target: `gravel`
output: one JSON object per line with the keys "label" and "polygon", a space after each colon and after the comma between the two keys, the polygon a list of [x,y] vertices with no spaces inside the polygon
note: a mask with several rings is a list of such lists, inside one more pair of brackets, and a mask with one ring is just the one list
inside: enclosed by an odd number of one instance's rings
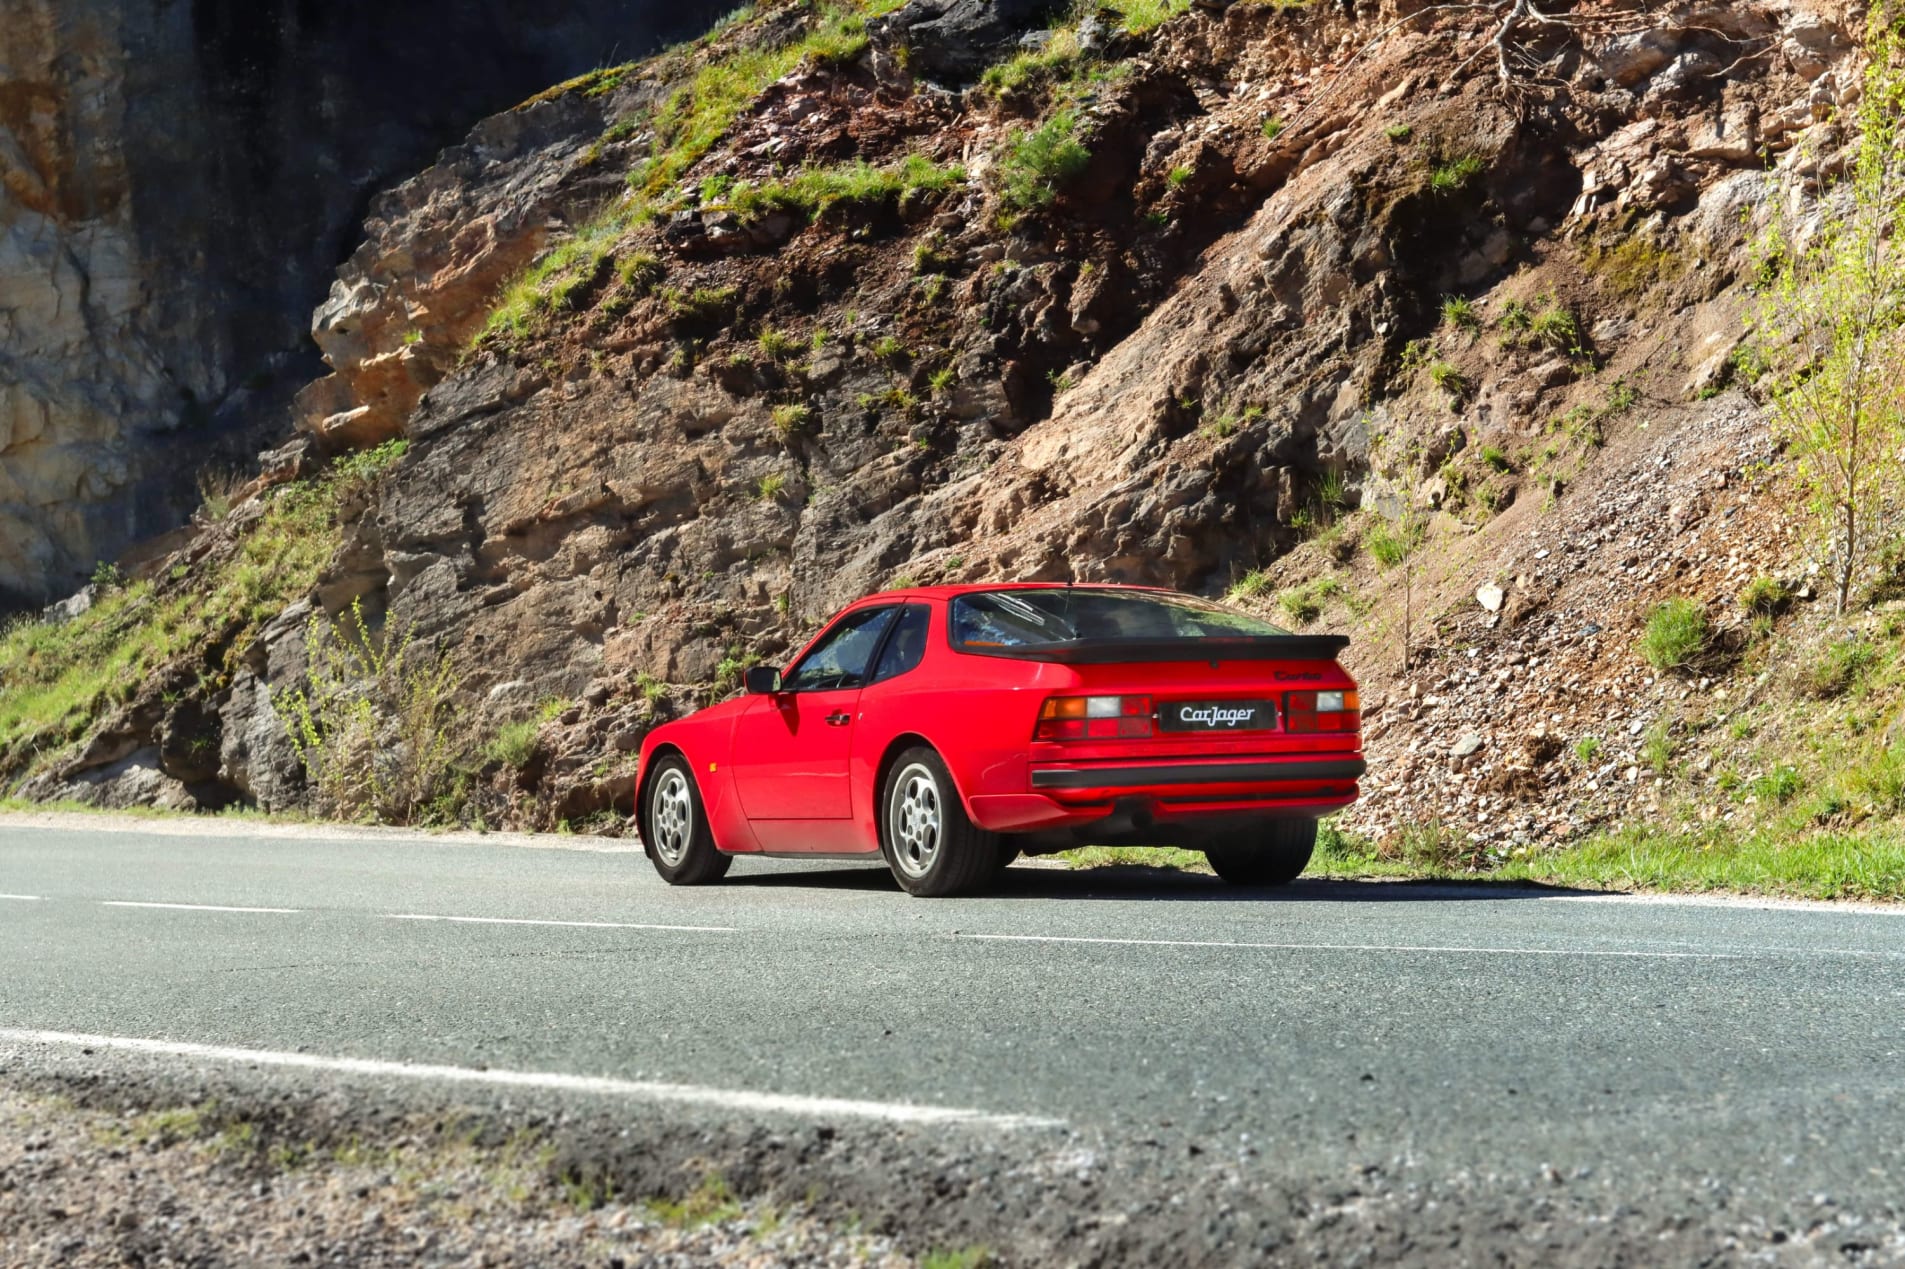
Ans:
{"label": "gravel", "polygon": [[354,1141],[319,1151],[263,1133],[253,1121],[225,1116],[214,1106],[121,1114],[77,1107],[65,1099],[0,1087],[0,1258],[5,1266],[239,1265],[248,1264],[391,1266],[461,1265],[750,1266],[912,1266],[889,1240],[760,1201],[734,1201],[714,1179],[674,1210],[657,1202],[602,1200],[600,1185],[560,1178],[548,1147],[524,1136],[496,1147],[438,1141],[426,1130],[377,1142]]}

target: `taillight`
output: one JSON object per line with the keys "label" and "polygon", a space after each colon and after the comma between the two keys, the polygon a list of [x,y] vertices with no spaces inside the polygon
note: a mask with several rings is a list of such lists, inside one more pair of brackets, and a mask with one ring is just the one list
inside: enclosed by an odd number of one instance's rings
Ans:
{"label": "taillight", "polygon": [[1288,693],[1285,698],[1285,732],[1356,732],[1360,725],[1360,705],[1358,693],[1353,690],[1332,690],[1328,691],[1307,691]]}
{"label": "taillight", "polygon": [[1041,707],[1035,734],[1037,740],[1071,740],[1149,737],[1154,735],[1151,698],[1147,696],[1068,696],[1048,698]]}

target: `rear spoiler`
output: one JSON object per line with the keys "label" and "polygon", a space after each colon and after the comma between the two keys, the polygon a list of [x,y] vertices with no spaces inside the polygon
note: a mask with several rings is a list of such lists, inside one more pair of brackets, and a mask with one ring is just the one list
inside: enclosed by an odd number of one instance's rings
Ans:
{"label": "rear spoiler", "polygon": [[1343,634],[1320,635],[1263,635],[1228,638],[1124,639],[1101,638],[1032,645],[991,647],[953,644],[955,651],[966,654],[1069,664],[1104,664],[1131,661],[1198,662],[1228,660],[1333,660],[1351,641]]}

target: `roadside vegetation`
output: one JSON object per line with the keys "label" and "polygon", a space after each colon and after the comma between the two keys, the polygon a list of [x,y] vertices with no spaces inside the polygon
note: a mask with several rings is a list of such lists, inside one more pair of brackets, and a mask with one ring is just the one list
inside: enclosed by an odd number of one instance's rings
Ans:
{"label": "roadside vegetation", "polygon": [[201,683],[223,685],[264,624],[312,587],[337,548],[340,510],[359,503],[371,487],[406,451],[401,439],[342,459],[323,475],[264,493],[261,512],[233,530],[228,548],[211,554],[195,576],[169,575],[126,583],[114,576],[97,584],[90,608],[69,620],[24,619],[0,633],[0,777],[9,787],[70,755],[96,721],[156,687],[162,704]]}

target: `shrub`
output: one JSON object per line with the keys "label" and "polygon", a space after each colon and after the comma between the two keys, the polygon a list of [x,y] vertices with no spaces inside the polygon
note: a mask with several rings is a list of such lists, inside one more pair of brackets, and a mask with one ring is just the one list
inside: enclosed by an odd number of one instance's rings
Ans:
{"label": "shrub", "polygon": [[1062,109],[1034,129],[1016,129],[1010,134],[999,163],[1002,199],[1009,208],[1024,210],[1048,206],[1069,183],[1083,173],[1090,163],[1091,153],[1078,138],[1078,118],[1074,110]]}
{"label": "shrub", "polygon": [[1492,444],[1486,444],[1481,447],[1480,454],[1482,460],[1488,467],[1497,472],[1508,472],[1512,467],[1512,463],[1505,451],[1499,447]]}
{"label": "shrub", "polygon": [[1579,738],[1574,745],[1574,752],[1577,759],[1584,764],[1592,764],[1602,751],[1603,743],[1598,737],[1589,735]]}
{"label": "shrub", "polygon": [[1275,140],[1284,132],[1286,124],[1280,117],[1272,116],[1264,119],[1260,127],[1261,135],[1268,140]]}
{"label": "shrub", "polygon": [[760,501],[769,502],[777,500],[785,488],[786,476],[780,473],[771,473],[760,478],[757,484],[757,496]]}
{"label": "shrub", "polygon": [[313,787],[320,810],[331,816],[399,824],[448,821],[456,816],[467,780],[464,714],[457,698],[460,682],[447,652],[432,652],[415,644],[412,630],[371,632],[359,601],[333,623],[315,614],[307,624],[307,686],[275,694],[272,701]]}
{"label": "shrub", "polygon": [[1172,168],[1167,175],[1167,184],[1174,189],[1179,188],[1185,184],[1193,174],[1193,169],[1187,166],[1180,165]]}
{"label": "shrub", "polygon": [[1706,611],[1697,601],[1678,596],[1655,606],[1649,613],[1639,647],[1643,657],[1654,668],[1664,671],[1682,668],[1693,662],[1706,648],[1710,633]]}

